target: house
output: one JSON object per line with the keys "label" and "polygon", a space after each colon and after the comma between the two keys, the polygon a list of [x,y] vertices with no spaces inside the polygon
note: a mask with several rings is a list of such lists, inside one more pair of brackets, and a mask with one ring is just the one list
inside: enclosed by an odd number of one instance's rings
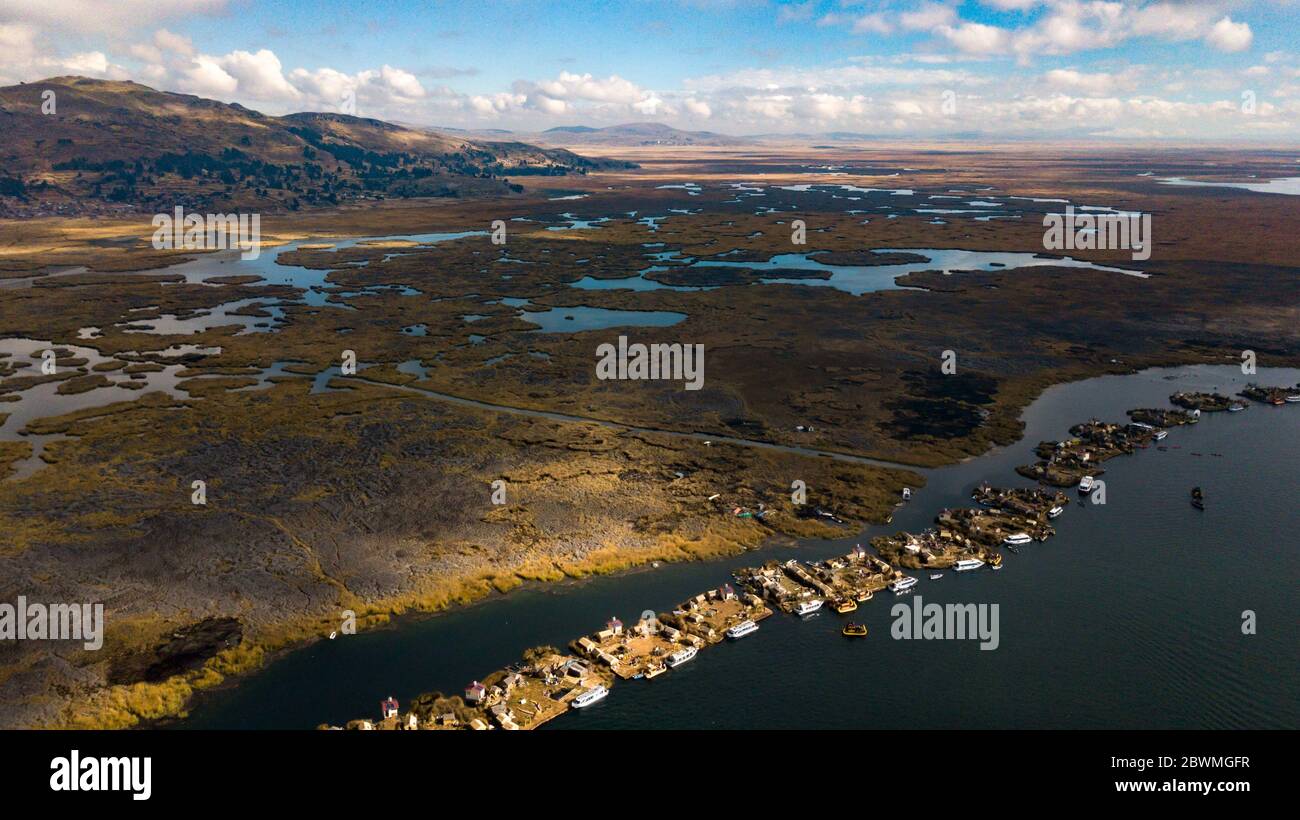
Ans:
{"label": "house", "polygon": [[719,598],[724,601],[728,600],[732,600],[737,597],[734,589],[731,584],[726,583],[718,589]]}
{"label": "house", "polygon": [[486,687],[478,681],[474,681],[465,689],[464,696],[465,701],[470,704],[478,704],[486,697]]}
{"label": "house", "polygon": [[397,701],[391,695],[387,699],[381,702],[381,716],[383,719],[396,718],[399,712],[399,706]]}
{"label": "house", "polygon": [[562,666],[563,675],[568,678],[580,680],[585,679],[589,673],[590,669],[587,665],[576,659],[571,659]]}
{"label": "house", "polygon": [[616,617],[611,617],[606,624],[606,631],[612,635],[618,635],[622,634],[623,628],[622,622]]}

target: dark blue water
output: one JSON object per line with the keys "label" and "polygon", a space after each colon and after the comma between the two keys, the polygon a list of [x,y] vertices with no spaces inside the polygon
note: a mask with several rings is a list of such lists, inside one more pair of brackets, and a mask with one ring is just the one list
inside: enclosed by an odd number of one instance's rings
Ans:
{"label": "dark blue water", "polygon": [[[842,638],[842,617],[826,611],[804,621],[775,614],[750,638],[706,649],[692,662],[651,681],[620,681],[606,701],[548,724],[547,729],[581,728],[814,727],[1091,727],[1300,728],[1300,633],[1296,617],[1300,564],[1295,545],[1300,528],[1300,406],[1255,406],[1245,413],[1208,415],[1198,426],[1172,430],[1163,445],[1108,462],[1106,506],[1072,507],[1057,521],[1057,537],[1006,556],[1005,569],[921,578],[917,593],[926,601],[999,604],[1000,647],[982,652],[975,641],[907,641],[890,639],[891,607],[906,600],[882,592],[851,616],[871,628],[867,639]],[[647,608],[661,610],[728,579],[731,569],[773,558],[815,559],[845,552],[854,542],[897,529],[920,530],[945,505],[969,505],[969,491],[982,480],[1025,485],[1013,472],[1040,439],[1063,437],[1070,425],[1094,416],[1117,421],[1132,406],[1162,406],[1175,390],[1214,389],[1233,393],[1248,380],[1234,367],[1193,367],[1095,379],[1048,389],[1025,413],[1027,433],[1021,443],[934,473],[893,523],[845,540],[763,550],[724,560],[662,566],[610,577],[528,588],[438,616],[408,619],[391,628],[319,643],[285,655],[240,685],[203,696],[183,728],[306,728],[373,715],[389,693],[404,701],[423,691],[459,692],[465,684],[517,659],[526,646],[565,643],[617,614],[626,622]],[[1296,384],[1300,371],[1275,369],[1255,377],[1266,384]],[[1192,510],[1187,493],[1197,484],[1206,490],[1207,511]],[[1242,612],[1255,611],[1259,634],[1242,635]]]}

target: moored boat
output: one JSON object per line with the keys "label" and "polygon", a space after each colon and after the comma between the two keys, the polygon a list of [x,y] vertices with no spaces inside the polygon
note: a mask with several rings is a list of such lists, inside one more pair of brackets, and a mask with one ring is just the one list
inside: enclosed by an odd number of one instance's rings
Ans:
{"label": "moored boat", "polygon": [[960,559],[953,566],[953,570],[957,572],[971,571],[982,567],[985,565],[983,561],[978,559]]}
{"label": "moored boat", "polygon": [[1023,533],[1016,533],[1008,536],[1004,539],[1003,543],[1011,545],[1022,545],[1031,543],[1033,539],[1030,535]]}
{"label": "moored boat", "polygon": [[604,686],[599,684],[576,696],[571,703],[571,708],[577,709],[584,708],[602,700],[608,695],[608,689]]}
{"label": "moored boat", "polygon": [[906,576],[889,583],[889,589],[896,593],[900,593],[908,591],[917,584],[917,579],[910,576]]}
{"label": "moored boat", "polygon": [[689,646],[671,654],[667,658],[667,664],[669,668],[675,668],[691,660],[697,655],[698,651],[694,646]]}
{"label": "moored boat", "polygon": [[726,637],[730,639],[738,639],[747,635],[751,634],[759,629],[758,625],[752,620],[746,620],[733,626],[726,630]]}
{"label": "moored boat", "polygon": [[824,602],[820,599],[811,599],[800,603],[795,608],[793,614],[800,616],[811,614],[820,610]]}
{"label": "moored boat", "polygon": [[1064,511],[1064,507],[1057,505],[1059,506],[1054,506],[1048,511],[1047,515],[1049,519],[1053,519],[1059,517]]}
{"label": "moored boat", "polygon": [[1095,485],[1095,481],[1094,477],[1090,475],[1086,475],[1081,478],[1078,487],[1079,494],[1086,494],[1091,492]]}
{"label": "moored boat", "polygon": [[857,603],[850,599],[844,599],[835,603],[834,606],[835,611],[840,614],[846,614],[857,610]]}

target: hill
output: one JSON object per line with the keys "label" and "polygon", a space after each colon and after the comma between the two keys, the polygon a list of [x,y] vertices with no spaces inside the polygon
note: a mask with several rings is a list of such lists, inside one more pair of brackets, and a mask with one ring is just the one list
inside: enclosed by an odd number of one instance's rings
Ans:
{"label": "hill", "polygon": [[686,131],[659,123],[641,122],[598,128],[583,126],[572,126],[553,128],[533,136],[535,140],[550,145],[579,145],[634,146],[663,145],[668,146],[732,146],[750,144],[752,140],[705,131]]}
{"label": "hill", "polygon": [[[311,112],[274,117],[234,104],[157,90],[136,83],[61,77],[0,89],[0,132],[6,135],[0,151],[0,217],[169,209],[173,207],[256,207],[270,210],[332,205],[351,200],[396,197],[497,195],[520,189],[502,177],[567,175],[629,164],[583,158],[569,151],[517,142],[497,142],[340,114]],[[42,114],[43,93],[54,91],[55,111]]]}

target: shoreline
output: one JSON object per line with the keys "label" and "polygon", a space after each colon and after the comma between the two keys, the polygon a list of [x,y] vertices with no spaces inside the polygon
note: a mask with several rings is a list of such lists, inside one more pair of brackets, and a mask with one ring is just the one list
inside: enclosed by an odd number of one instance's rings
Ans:
{"label": "shoreline", "polygon": [[[604,575],[619,576],[646,572],[650,561],[634,562],[622,569],[615,569],[607,573],[596,573],[588,576],[549,581],[525,582],[517,588],[542,591],[549,588],[576,586],[584,582]],[[420,621],[490,603],[498,602],[498,597],[488,592],[484,596],[459,606],[450,606],[433,612],[412,612],[397,615],[378,629],[383,629],[388,626],[401,626],[412,621]],[[780,546],[781,537],[772,537],[755,547],[742,549],[723,555],[687,557],[681,560],[700,562],[735,556],[747,551],[755,551],[774,546]],[[317,636],[314,640],[275,650],[274,655],[268,657],[267,665],[299,648],[303,648],[323,638]],[[1173,367],[1147,368],[1127,374],[1101,374],[1106,375],[1133,375],[1163,370],[1174,370],[1196,365],[1180,365]],[[184,729],[184,718],[168,718],[169,724]],[[792,539],[786,543],[797,548],[804,545],[805,539]],[[994,448],[975,458],[986,457],[996,451],[1006,449],[1008,445]],[[240,680],[234,680],[226,684],[221,684],[220,690],[239,685]],[[205,693],[200,692],[190,706],[203,702]],[[1075,382],[1061,382],[1051,386],[1061,386]],[[913,505],[925,497],[921,496],[912,500]],[[859,532],[847,537],[856,538],[862,536]],[[1100,376],[1092,376],[1077,381],[1082,381]],[[507,593],[500,593],[502,601]],[[255,669],[250,675],[259,674]],[[1023,436],[1017,443],[1023,443]],[[1041,392],[1035,400],[1042,397]],[[969,463],[970,459],[960,463]]]}

